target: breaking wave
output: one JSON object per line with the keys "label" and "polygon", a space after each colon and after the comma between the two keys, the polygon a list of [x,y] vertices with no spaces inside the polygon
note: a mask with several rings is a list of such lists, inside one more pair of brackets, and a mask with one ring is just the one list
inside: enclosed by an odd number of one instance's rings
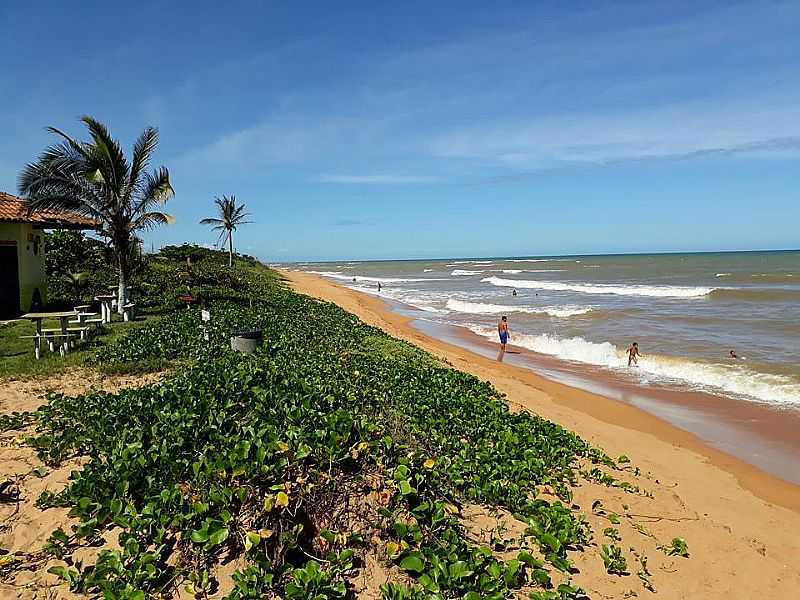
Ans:
{"label": "breaking wave", "polygon": [[715,288],[707,287],[659,286],[611,284],[586,284],[550,281],[524,280],[513,280],[496,277],[489,277],[481,280],[496,286],[505,287],[548,290],[555,291],[571,291],[589,294],[607,294],[627,296],[642,296],[684,298],[703,297],[713,292]]}
{"label": "breaking wave", "polygon": [[519,274],[525,272],[531,273],[554,272],[566,272],[566,269],[505,269],[501,272],[508,274]]}
{"label": "breaking wave", "polygon": [[[550,355],[566,360],[615,369],[622,369],[643,377],[653,376],[666,381],[679,382],[704,391],[721,392],[756,400],[765,403],[783,405],[800,405],[800,382],[788,376],[756,372],[739,364],[706,363],[660,355],[648,354],[639,359],[638,369],[627,369],[627,358],[624,350],[608,342],[598,343],[588,341],[580,337],[562,338],[546,334],[532,335],[515,333],[512,337],[512,343],[542,354]],[[492,340],[496,337],[495,329],[478,326],[469,326],[472,331]]]}
{"label": "breaking wave", "polygon": [[517,313],[544,314],[555,317],[567,317],[585,314],[591,311],[591,307],[568,306],[534,307],[492,304],[448,299],[446,305],[447,309],[452,311],[470,314],[496,314]]}
{"label": "breaking wave", "polygon": [[424,282],[433,281],[444,281],[447,279],[435,278],[407,278],[385,277],[356,276],[346,275],[342,275],[341,272],[323,271],[308,271],[308,272],[321,275],[327,277],[347,281],[365,282],[396,283]]}
{"label": "breaking wave", "polygon": [[451,276],[463,276],[478,275],[484,272],[483,271],[479,271],[459,269],[456,269],[451,272]]}

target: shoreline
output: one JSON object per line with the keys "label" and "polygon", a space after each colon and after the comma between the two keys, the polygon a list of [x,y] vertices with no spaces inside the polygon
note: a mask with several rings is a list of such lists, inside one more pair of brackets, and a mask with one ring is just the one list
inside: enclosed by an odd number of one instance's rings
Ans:
{"label": "shoreline", "polygon": [[[703,446],[722,452],[781,480],[794,485],[800,485],[800,466],[796,459],[800,454],[800,412],[753,402],[739,401],[705,392],[678,390],[656,385],[645,388],[632,382],[627,382],[596,367],[587,366],[580,372],[566,366],[561,359],[539,354],[510,342],[505,362],[533,371],[546,380],[582,390],[641,410],[683,431],[694,435]],[[412,319],[411,326],[442,341],[448,341],[489,358],[497,355],[497,344],[465,328]]]}
{"label": "shoreline", "polygon": [[[782,600],[800,587],[800,573],[792,557],[800,556],[800,486],[783,481],[739,459],[707,446],[697,437],[637,407],[545,378],[528,368],[499,362],[461,346],[431,336],[413,326],[414,317],[395,311],[384,299],[334,284],[320,276],[301,272],[280,272],[295,291],[334,304],[392,336],[416,345],[453,367],[492,384],[503,395],[511,411],[527,410],[562,426],[613,457],[628,456],[627,474],[642,490],[633,496],[616,488],[598,487],[578,482],[574,489],[576,506],[587,507],[598,501],[625,517],[621,526],[633,516],[644,528],[628,528],[632,544],[654,541],[636,538],[641,535],[667,540],[677,535],[688,542],[690,557],[684,562],[667,561],[652,569],[656,578],[679,570],[681,576],[662,579],[656,586],[658,597],[673,600],[692,598],[728,600]],[[583,563],[574,580],[593,597],[630,597],[623,592],[625,584],[589,563]],[[600,561],[600,545],[608,542],[602,533],[606,523],[587,511],[595,535],[585,550]]]}
{"label": "shoreline", "polygon": [[[431,336],[412,325],[414,318],[394,311],[384,299],[347,288],[310,273],[280,271],[296,291],[335,303],[372,325],[422,348],[443,359],[453,366],[489,381],[506,396],[510,406],[520,409],[528,409],[573,431],[614,456],[626,454],[636,463],[659,476],[680,480],[698,500],[714,498],[718,505],[720,497],[708,483],[710,477],[723,486],[728,495],[749,495],[752,499],[780,507],[800,518],[800,486],[770,474],[755,466],[707,444],[696,435],[630,404],[549,379],[525,367],[505,362],[501,363],[463,347]],[[724,511],[734,518],[739,510],[730,506]]]}

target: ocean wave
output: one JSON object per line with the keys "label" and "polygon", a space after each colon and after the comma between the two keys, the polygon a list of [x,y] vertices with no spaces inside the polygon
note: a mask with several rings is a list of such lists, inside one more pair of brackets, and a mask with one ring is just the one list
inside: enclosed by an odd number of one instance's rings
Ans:
{"label": "ocean wave", "polygon": [[446,264],[446,266],[451,267],[459,265],[469,264],[482,265],[491,265],[496,261],[490,260],[457,260]]}
{"label": "ocean wave", "polygon": [[565,262],[565,261],[578,263],[581,261],[572,259],[564,258],[543,258],[541,259],[509,259],[505,262],[513,262],[517,263],[524,262],[531,262],[535,263],[542,262]]}
{"label": "ocean wave", "polygon": [[423,269],[423,272],[431,272],[434,270],[429,268],[427,269]]}
{"label": "ocean wave", "polygon": [[340,272],[322,271],[307,271],[327,277],[347,281],[365,282],[386,283],[407,283],[418,282],[441,281],[446,281],[446,279],[438,278],[408,278],[386,277],[357,276],[343,275]]}
{"label": "ocean wave", "polygon": [[800,288],[774,287],[728,287],[724,288],[715,288],[710,296],[715,299],[738,300],[757,302],[784,301],[800,301]]}
{"label": "ocean wave", "polygon": [[502,272],[506,274],[519,274],[524,272],[531,273],[556,272],[566,272],[566,269],[503,269]]}
{"label": "ocean wave", "polygon": [[592,307],[566,306],[552,306],[540,307],[518,306],[464,301],[452,299],[447,299],[446,308],[452,311],[470,314],[498,314],[515,313],[544,314],[555,317],[567,317],[585,314],[591,311]]}
{"label": "ocean wave", "polygon": [[411,294],[408,294],[405,290],[391,289],[384,289],[380,292],[373,286],[352,286],[353,290],[371,295],[396,301],[426,312],[437,314],[448,314],[450,311],[432,306],[429,299]]}
{"label": "ocean wave", "polygon": [[451,272],[451,276],[463,276],[478,275],[484,272],[483,271],[479,271],[459,269],[456,269]]}
{"label": "ocean wave", "polygon": [[559,291],[572,291],[589,294],[606,294],[628,296],[666,297],[681,298],[703,297],[711,293],[715,288],[705,287],[658,286],[611,284],[587,284],[551,281],[523,280],[513,280],[496,277],[489,277],[480,280],[496,286],[505,287]]}
{"label": "ocean wave", "polygon": [[[793,377],[757,372],[733,361],[729,364],[701,362],[652,354],[641,357],[637,369],[628,369],[625,351],[608,342],[597,343],[588,341],[580,337],[560,338],[546,334],[534,335],[513,333],[512,343],[542,354],[546,354],[566,360],[613,369],[623,369],[627,372],[643,377],[654,376],[660,379],[687,384],[693,388],[705,391],[730,394],[771,404],[788,405],[800,405],[800,384]],[[496,333],[493,328],[470,326],[471,330],[489,339],[495,340]]]}
{"label": "ocean wave", "polygon": [[715,277],[729,277],[733,281],[756,285],[769,284],[769,283],[786,284],[791,285],[797,283],[800,278],[796,277],[793,273],[716,273]]}

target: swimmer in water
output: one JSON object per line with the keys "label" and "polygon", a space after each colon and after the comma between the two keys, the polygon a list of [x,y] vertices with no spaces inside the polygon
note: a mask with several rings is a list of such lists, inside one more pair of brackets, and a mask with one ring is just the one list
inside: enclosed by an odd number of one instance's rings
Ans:
{"label": "swimmer in water", "polygon": [[734,350],[730,350],[729,355],[730,358],[733,359],[737,359],[739,358],[735,351]]}
{"label": "swimmer in water", "polygon": [[638,366],[638,359],[641,355],[639,351],[638,344],[639,343],[635,342],[627,349],[628,357],[628,366]]}

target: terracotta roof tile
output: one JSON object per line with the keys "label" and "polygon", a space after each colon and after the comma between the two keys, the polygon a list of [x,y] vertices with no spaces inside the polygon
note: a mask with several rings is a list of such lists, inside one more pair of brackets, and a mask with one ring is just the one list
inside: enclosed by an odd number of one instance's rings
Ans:
{"label": "terracotta roof tile", "polygon": [[0,191],[0,222],[20,222],[37,224],[51,228],[56,228],[60,226],[85,228],[90,229],[96,227],[96,221],[79,214],[64,210],[50,209],[29,213],[27,205],[24,200],[10,194]]}

